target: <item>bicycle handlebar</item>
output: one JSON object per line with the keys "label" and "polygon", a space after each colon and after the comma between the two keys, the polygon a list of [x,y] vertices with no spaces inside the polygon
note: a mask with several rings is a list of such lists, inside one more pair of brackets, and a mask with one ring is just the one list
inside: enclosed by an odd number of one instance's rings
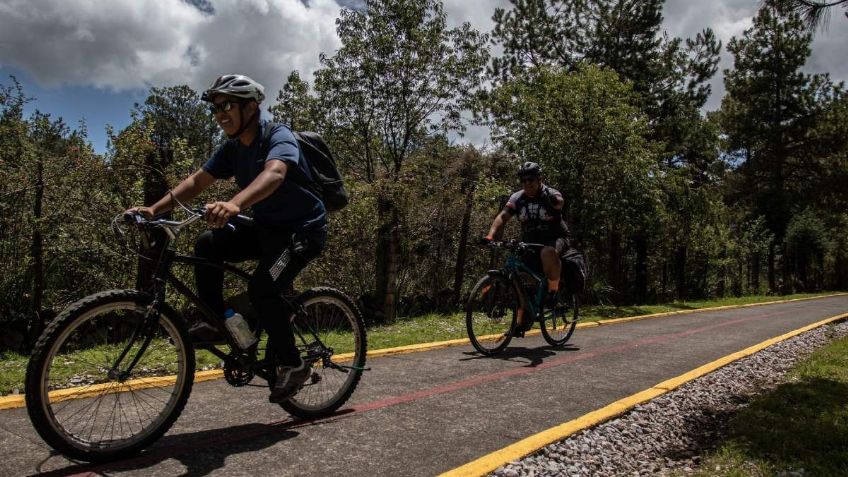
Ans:
{"label": "bicycle handlebar", "polygon": [[[206,209],[202,207],[192,209],[184,209],[190,214],[188,218],[182,221],[167,220],[160,218],[148,219],[143,215],[137,212],[133,213],[124,213],[123,218],[124,222],[138,226],[149,226],[169,229],[173,232],[177,232],[184,227],[206,216]],[[253,218],[242,215],[238,215],[230,217],[226,226],[234,230],[235,225],[243,225],[250,226],[255,222]]]}
{"label": "bicycle handlebar", "polygon": [[506,249],[515,252],[519,251],[522,252],[531,249],[541,249],[546,246],[544,244],[523,242],[514,240],[510,240],[508,241],[491,241],[486,244],[487,247],[493,249]]}

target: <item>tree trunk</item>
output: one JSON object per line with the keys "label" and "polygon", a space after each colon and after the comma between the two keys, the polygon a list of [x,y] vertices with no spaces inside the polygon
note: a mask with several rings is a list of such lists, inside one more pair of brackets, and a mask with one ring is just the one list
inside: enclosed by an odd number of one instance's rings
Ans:
{"label": "tree trunk", "polygon": [[840,250],[837,254],[834,263],[834,287],[838,290],[848,290],[848,256]]}
{"label": "tree trunk", "polygon": [[759,293],[760,285],[760,262],[761,260],[759,251],[752,254],[751,260],[750,281],[750,286],[754,293]]}
{"label": "tree trunk", "polygon": [[733,294],[738,297],[743,295],[743,282],[745,274],[745,263],[740,259],[737,263],[737,271],[736,278],[733,285]]}
{"label": "tree trunk", "polygon": [[[155,153],[149,153],[145,159],[145,167],[148,172],[145,176],[143,187],[144,201],[144,205],[148,206],[152,205],[168,193],[169,189],[167,180],[162,172],[164,164],[170,160],[172,154],[170,150],[162,149]],[[136,287],[140,290],[148,290],[153,287],[152,278],[155,271],[155,261],[147,260],[143,258],[139,257],[138,264],[138,273],[136,279]],[[156,238],[157,244],[164,244],[164,233],[160,229]],[[171,213],[167,213],[166,218],[170,218]]]}
{"label": "tree trunk", "polygon": [[621,281],[621,257],[622,253],[621,246],[621,234],[617,231],[611,231],[608,236],[609,255],[608,274],[608,279],[609,283],[613,288],[615,292],[615,296],[614,303],[620,304],[623,296],[623,289]]}
{"label": "tree trunk", "polygon": [[794,274],[796,274],[798,282],[800,286],[800,291],[809,292],[813,287],[810,286],[809,278],[809,260],[810,254],[807,252],[803,252],[800,250],[796,250],[794,254]]}
{"label": "tree trunk", "polygon": [[687,249],[685,245],[681,245],[676,250],[675,255],[674,268],[675,268],[674,272],[677,298],[684,301],[687,297],[686,271]]}
{"label": "tree trunk", "polygon": [[470,230],[470,221],[473,209],[473,205],[474,189],[473,185],[468,184],[466,187],[465,208],[462,220],[455,270],[455,277],[453,289],[453,297],[454,303],[459,303],[461,299],[461,291],[464,278],[464,269],[467,258],[467,252],[468,238]]}
{"label": "tree trunk", "polygon": [[397,311],[397,284],[400,254],[399,215],[397,208],[392,198],[381,195],[378,199],[378,214],[379,226],[377,232],[376,271],[376,297],[381,306],[378,316],[381,322],[390,323],[395,322]]}
{"label": "tree trunk", "polygon": [[773,242],[769,244],[768,259],[768,284],[770,293],[777,293],[776,275],[775,270],[775,252],[776,244]]}
{"label": "tree trunk", "polygon": [[643,304],[647,301],[648,265],[648,259],[647,255],[648,247],[646,235],[643,231],[635,237],[636,264],[635,277],[635,297],[638,304]]}
{"label": "tree trunk", "polygon": [[27,336],[27,346],[33,345],[42,332],[45,325],[42,312],[44,289],[44,255],[42,227],[41,221],[43,212],[44,183],[43,178],[43,159],[39,155],[36,164],[36,178],[35,197],[33,207],[33,232],[30,252],[32,260],[32,274],[33,280],[30,321]]}
{"label": "tree trunk", "polygon": [[783,285],[781,288],[780,293],[784,295],[792,293],[794,288],[792,281],[792,277],[791,264],[788,244],[784,242],[782,249],[782,277]]}
{"label": "tree trunk", "polygon": [[725,296],[727,287],[726,280],[727,273],[726,266],[724,263],[724,259],[726,258],[726,251],[722,250],[720,257],[722,260],[722,265],[718,269],[718,275],[717,288],[716,292],[718,297],[722,298]]}

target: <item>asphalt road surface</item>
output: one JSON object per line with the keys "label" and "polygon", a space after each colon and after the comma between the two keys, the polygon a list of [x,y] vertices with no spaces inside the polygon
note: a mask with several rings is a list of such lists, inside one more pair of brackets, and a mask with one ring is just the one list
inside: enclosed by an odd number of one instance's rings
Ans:
{"label": "asphalt road surface", "polygon": [[137,457],[103,466],[74,462],[54,453],[42,442],[30,424],[25,409],[0,410],[0,476],[44,474],[54,476],[86,475],[191,476],[218,475],[366,476],[437,475],[534,434],[597,409],[728,354],[832,316],[848,312],[848,295],[813,300],[671,316],[576,330],[569,347],[553,350],[538,336],[513,340],[509,349],[497,358],[480,357],[470,345],[370,359],[372,371],[366,372],[351,401],[334,417],[308,423],[294,421],[279,407],[267,401],[267,389],[259,387],[232,388],[222,380],[196,383],[183,415],[163,438]]}

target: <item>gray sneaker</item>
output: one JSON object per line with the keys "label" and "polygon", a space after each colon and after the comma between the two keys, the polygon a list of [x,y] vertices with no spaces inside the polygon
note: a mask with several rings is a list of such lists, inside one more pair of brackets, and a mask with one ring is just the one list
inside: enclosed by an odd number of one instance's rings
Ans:
{"label": "gray sneaker", "polygon": [[189,334],[195,346],[208,345],[214,345],[225,344],[226,340],[220,334],[211,324],[203,321],[196,321],[189,329]]}
{"label": "gray sneaker", "polygon": [[306,361],[302,360],[299,366],[287,366],[281,365],[277,366],[277,377],[273,388],[269,397],[269,401],[273,403],[279,403],[288,400],[300,390],[311,374],[311,367]]}

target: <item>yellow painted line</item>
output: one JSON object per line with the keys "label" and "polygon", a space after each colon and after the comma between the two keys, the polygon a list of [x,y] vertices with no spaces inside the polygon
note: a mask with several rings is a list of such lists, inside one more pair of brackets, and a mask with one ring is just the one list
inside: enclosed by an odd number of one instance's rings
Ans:
{"label": "yellow painted line", "polygon": [[[828,295],[739,305],[731,305],[719,307],[693,309],[659,313],[599,321],[578,322],[577,329],[586,328],[675,315],[741,308],[819,299],[848,295],[848,293],[837,293]],[[470,344],[470,340],[465,338],[437,342],[423,343],[368,351],[366,357],[373,358],[420,352],[450,347]],[[25,407],[24,395],[20,394],[0,397],[0,410]],[[222,370],[199,371],[195,375],[195,382],[199,382],[219,379],[223,377]],[[158,378],[158,380],[147,379],[148,382],[155,382],[159,384],[144,387],[166,386],[175,382],[175,376]],[[334,361],[342,362],[352,358],[352,352],[335,356]],[[492,341],[498,338],[502,335],[488,335],[478,339],[485,341]],[[542,332],[536,328],[526,332],[525,336],[535,336]],[[80,398],[88,397],[96,392],[89,394],[79,394]],[[78,392],[73,389],[63,390],[72,393]],[[129,389],[117,388],[119,391],[114,392],[124,391]]]}
{"label": "yellow painted line", "polygon": [[510,462],[520,459],[541,449],[548,445],[562,440],[576,433],[620,415],[643,403],[669,392],[688,382],[703,376],[733,362],[749,356],[770,346],[826,324],[848,318],[848,312],[826,319],[762,342],[738,352],[723,357],[681,375],[662,382],[652,387],[612,403],[604,407],[526,438],[506,447],[444,473],[439,477],[471,477],[483,476]]}
{"label": "yellow painted line", "polygon": [[[169,386],[176,382],[176,376],[162,376],[164,377],[142,378],[127,381],[123,383],[106,383],[58,390],[49,392],[51,401],[60,402],[73,399],[82,399],[99,395],[147,389],[148,388]],[[25,398],[23,394],[0,397],[0,410],[25,407]],[[200,382],[218,379],[224,375],[221,370],[196,371],[194,382]]]}
{"label": "yellow painted line", "polygon": [[[588,321],[582,321],[577,324],[577,329],[594,327],[669,316],[714,311],[769,305],[835,297],[848,295],[848,293],[835,293],[833,294],[785,300],[780,300],[765,302],[740,305],[728,305],[719,307],[703,308],[665,312],[606,320]],[[470,340],[466,338],[452,340],[417,344],[398,347],[374,350],[367,353],[368,358],[373,358],[401,354],[406,354],[444,348],[454,346],[470,344]],[[480,341],[491,341],[501,338],[500,334],[479,337]],[[538,336],[541,332],[537,327],[525,333],[525,336]]]}

